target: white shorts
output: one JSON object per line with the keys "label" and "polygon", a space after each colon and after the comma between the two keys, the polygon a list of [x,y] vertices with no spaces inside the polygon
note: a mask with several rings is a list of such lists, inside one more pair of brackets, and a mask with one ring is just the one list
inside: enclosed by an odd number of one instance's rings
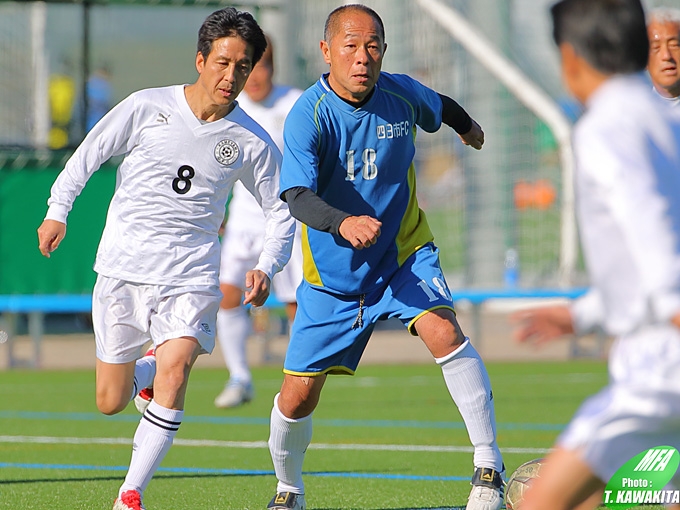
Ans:
{"label": "white shorts", "polygon": [[93,292],[92,313],[96,344],[96,357],[105,363],[123,364],[140,358],[142,347],[151,340],[156,347],[167,340],[187,336],[197,338],[204,354],[212,352],[215,342],[216,316],[222,296],[218,286],[166,286],[134,283],[98,275]]}
{"label": "white shorts", "polygon": [[[263,248],[264,238],[263,233],[257,230],[246,231],[242,228],[231,227],[228,221],[222,241],[220,276],[220,282],[243,289],[245,281],[245,274],[256,266]],[[277,299],[283,303],[291,303],[296,301],[295,293],[302,279],[302,258],[301,245],[299,233],[301,229],[298,223],[293,244],[290,260],[279,273],[275,274],[272,283],[272,289]]]}
{"label": "white shorts", "polygon": [[597,394],[584,402],[567,428],[558,440],[558,446],[579,452],[584,460],[602,481],[607,482],[622,465],[636,455],[650,448],[668,445],[680,450],[680,331],[672,326],[647,327],[643,332],[617,339],[612,348],[609,359],[610,384]]}

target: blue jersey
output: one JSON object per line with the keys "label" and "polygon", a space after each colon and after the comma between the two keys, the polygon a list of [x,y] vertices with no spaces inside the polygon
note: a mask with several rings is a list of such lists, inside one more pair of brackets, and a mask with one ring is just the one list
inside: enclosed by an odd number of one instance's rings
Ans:
{"label": "blue jersey", "polygon": [[434,239],[424,214],[417,204],[414,165],[416,125],[428,132],[435,132],[441,125],[442,102],[437,93],[409,77],[382,72],[370,99],[358,109],[341,99],[330,89],[325,76],[304,92],[287,117],[284,132],[284,155],[281,173],[281,191],[300,186],[309,188],[332,206],[356,216],[369,215],[382,222],[381,233],[375,245],[358,251],[340,236],[303,226],[302,239],[304,278],[311,285],[341,294],[362,294],[384,285],[406,260],[420,247]]}

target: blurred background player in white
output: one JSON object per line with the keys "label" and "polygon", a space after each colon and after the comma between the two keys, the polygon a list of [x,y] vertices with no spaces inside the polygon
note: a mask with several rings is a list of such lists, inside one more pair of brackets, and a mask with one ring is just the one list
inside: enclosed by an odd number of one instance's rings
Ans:
{"label": "blurred background player in white", "polygon": [[[93,295],[93,320],[96,344],[96,403],[102,414],[120,413],[139,390],[153,384],[154,395],[143,414],[134,436],[130,467],[114,503],[114,510],[143,510],[143,493],[168,450],[182,421],[189,372],[199,354],[212,352],[215,342],[216,317],[221,297],[219,285],[220,244],[218,234],[232,184],[239,179],[260,201],[267,220],[267,238],[256,266],[245,275],[246,302],[259,307],[268,297],[271,277],[288,261],[295,223],[279,197],[278,175],[282,156],[267,133],[239,108],[235,100],[266,47],[265,35],[250,14],[227,7],[208,16],[200,28],[195,63],[199,76],[194,84],[147,89],[132,93],[96,124],[65,166],[52,187],[46,218],[38,230],[40,252],[48,258],[65,236],[67,214],[91,175],[111,156],[126,155],[117,171],[117,182],[93,269],[98,273]],[[152,340],[156,354],[140,358],[141,348]]]}
{"label": "blurred background player in white", "polygon": [[664,98],[676,106],[680,105],[680,9],[668,8],[655,8],[650,12],[647,26],[650,45],[649,59],[647,68],[655,90]]}
{"label": "blurred background player in white", "polygon": [[[220,287],[223,295],[217,320],[217,335],[230,377],[224,389],[215,399],[215,405],[220,408],[234,407],[251,400],[254,395],[251,373],[246,354],[246,343],[251,331],[251,323],[249,315],[242,303],[244,275],[256,262],[261,251],[265,235],[265,221],[262,209],[251,193],[237,182],[234,186],[225,230],[222,241],[222,257],[220,273]],[[267,36],[267,48],[261,59],[254,67],[238,100],[239,106],[268,132],[279,149],[283,151],[283,129],[285,118],[302,91],[273,82],[274,68],[274,55],[271,39]],[[276,298],[285,305],[288,322],[292,323],[296,309],[295,291],[302,279],[302,257],[300,245],[300,230],[298,225],[289,262],[273,279],[272,286]]]}
{"label": "blurred background player in white", "polygon": [[563,0],[552,7],[554,38],[560,49],[562,74],[568,89],[587,109],[573,131],[578,223],[591,286],[588,293],[568,306],[552,306],[519,312],[512,318],[520,322],[514,336],[520,341],[542,342],[573,333],[588,333],[598,326],[616,338],[609,355],[610,384],[582,405],[542,466],[541,474],[527,491],[521,510],[544,510],[591,509],[601,505],[604,486],[619,468],[642,451],[666,444],[680,449],[680,242],[680,109],[670,108],[651,89],[644,70],[647,65],[649,45],[643,8],[638,0]]}

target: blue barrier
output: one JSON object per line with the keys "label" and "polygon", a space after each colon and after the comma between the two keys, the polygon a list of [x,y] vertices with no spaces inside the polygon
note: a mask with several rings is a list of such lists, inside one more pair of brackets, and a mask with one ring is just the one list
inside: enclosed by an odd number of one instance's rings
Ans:
{"label": "blue barrier", "polygon": [[[59,314],[90,313],[92,308],[92,295],[62,295],[0,295],[0,331],[4,330],[8,337],[9,349],[9,367],[25,365],[35,368],[40,366],[40,345],[42,340],[44,314]],[[481,305],[490,300],[509,299],[574,299],[585,293],[586,288],[554,289],[536,288],[538,289],[466,289],[452,292],[453,302],[469,302],[472,306],[473,323],[472,328],[473,339],[481,339],[481,328],[480,311]],[[26,314],[28,318],[28,330],[33,342],[33,358],[23,363],[14,356],[12,340],[16,330],[16,318],[18,314]],[[264,307],[278,310],[285,306],[271,294]]]}
{"label": "blue barrier", "polygon": [[90,312],[92,305],[92,295],[0,295],[0,313],[30,313],[34,312],[51,313],[61,313],[65,314],[72,313]]}

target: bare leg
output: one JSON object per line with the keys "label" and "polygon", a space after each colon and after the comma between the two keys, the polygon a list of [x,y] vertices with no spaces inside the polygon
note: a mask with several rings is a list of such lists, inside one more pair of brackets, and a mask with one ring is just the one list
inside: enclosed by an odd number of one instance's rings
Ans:
{"label": "bare leg", "polygon": [[164,342],[156,348],[156,357],[157,369],[154,384],[154,398],[145,411],[133,438],[133,451],[129,469],[124,482],[119,491],[120,496],[129,491],[136,491],[141,496],[171,446],[182,421],[186,390],[190,371],[200,351],[198,341],[192,337],[181,337]]}
{"label": "bare leg", "polygon": [[281,390],[279,395],[278,404],[279,409],[284,416],[291,419],[299,419],[310,415],[314,410],[318,404],[323,386],[327,377],[325,374],[313,377],[303,377],[285,374]]}
{"label": "bare leg", "polygon": [[274,406],[271,413],[269,447],[277,478],[277,494],[291,493],[297,495],[304,494],[304,484],[302,478],[302,469],[305,452],[311,441],[312,433],[312,419],[311,415],[318,403],[323,386],[327,375],[321,375],[314,377],[302,377],[286,374],[280,393],[274,398]]}
{"label": "bare leg", "polygon": [[418,318],[415,327],[417,331],[441,368],[448,390],[462,417],[474,450],[473,462],[475,469],[472,480],[472,487],[467,506],[467,510],[498,510],[502,507],[503,491],[502,479],[503,461],[497,443],[494,405],[490,382],[483,361],[471,343],[466,340],[457,322],[453,311],[449,309],[437,309]]}
{"label": "bare leg", "polygon": [[96,403],[99,410],[106,415],[113,415],[123,410],[129,403],[132,392],[134,379],[135,361],[121,364],[106,363],[98,359],[96,361]]}
{"label": "bare leg", "polygon": [[540,477],[535,479],[526,493],[521,510],[591,510],[595,508],[602,502],[601,495],[605,485],[591,470],[589,466],[574,451],[558,448],[548,455],[540,473]]}
{"label": "bare leg", "polygon": [[156,349],[157,372],[154,382],[154,400],[160,405],[168,409],[183,410],[187,385],[190,371],[200,352],[200,346],[194,337],[182,337],[180,338],[166,341]]}
{"label": "bare leg", "polygon": [[443,308],[421,316],[415,324],[416,330],[441,367],[444,378],[451,397],[457,406],[465,423],[474,450],[474,468],[490,468],[499,473],[503,470],[502,457],[496,441],[495,413],[491,385],[483,361],[471,343],[467,342],[452,310]]}

